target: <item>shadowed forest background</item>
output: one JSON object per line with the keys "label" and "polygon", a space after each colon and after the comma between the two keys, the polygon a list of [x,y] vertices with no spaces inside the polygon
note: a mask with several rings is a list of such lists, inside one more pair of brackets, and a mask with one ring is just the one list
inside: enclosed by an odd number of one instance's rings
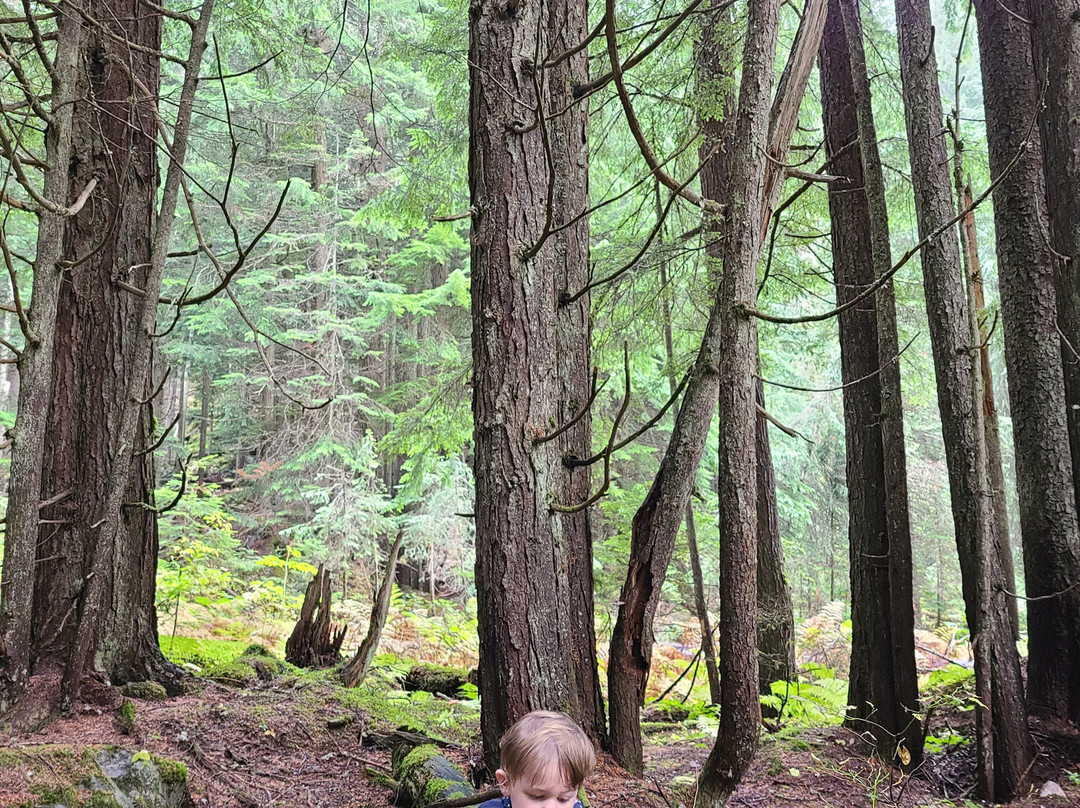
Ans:
{"label": "shadowed forest background", "polygon": [[497,765],[499,735],[532,708],[568,711],[606,753],[587,791],[594,805],[965,805],[971,801],[1080,804],[1080,353],[1080,8],[1075,0],[367,0],[260,1],[8,0],[0,4],[0,243],[9,283],[0,294],[0,469],[7,494],[0,548],[0,805],[91,804],[97,751],[116,743],[204,805],[429,805],[483,791]]}

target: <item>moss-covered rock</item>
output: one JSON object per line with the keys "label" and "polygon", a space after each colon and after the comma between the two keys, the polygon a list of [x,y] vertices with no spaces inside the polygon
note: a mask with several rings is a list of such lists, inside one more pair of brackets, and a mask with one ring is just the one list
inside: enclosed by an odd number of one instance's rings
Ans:
{"label": "moss-covered rock", "polygon": [[266,683],[281,675],[294,670],[292,666],[272,656],[246,654],[230,662],[210,666],[201,673],[202,677],[224,684],[239,687],[250,687],[261,682]]}
{"label": "moss-covered rock", "polygon": [[418,664],[411,667],[403,682],[402,687],[405,691],[423,691],[451,696],[456,696],[463,685],[474,682],[469,671],[465,668],[449,667],[431,664]]}
{"label": "moss-covered rock", "polygon": [[143,752],[135,752],[114,747],[88,747],[78,753],[69,746],[42,745],[2,751],[0,755],[0,770],[10,766],[27,772],[27,799],[17,804],[55,808],[191,808],[192,802],[187,787],[187,769],[183,764]]}

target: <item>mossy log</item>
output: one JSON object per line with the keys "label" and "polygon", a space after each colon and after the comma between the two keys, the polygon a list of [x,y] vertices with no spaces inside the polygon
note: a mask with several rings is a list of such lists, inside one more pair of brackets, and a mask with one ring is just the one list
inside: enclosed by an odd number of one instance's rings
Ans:
{"label": "mossy log", "polygon": [[468,683],[475,683],[475,676],[465,668],[449,667],[431,664],[418,664],[411,667],[403,682],[402,687],[405,691],[424,691],[453,697],[457,696],[462,686]]}
{"label": "mossy log", "polygon": [[443,801],[474,796],[475,792],[461,771],[439,752],[438,747],[428,744],[414,747],[407,744],[399,744],[392,752],[392,767],[393,777],[399,784],[396,803],[404,808],[424,808]]}

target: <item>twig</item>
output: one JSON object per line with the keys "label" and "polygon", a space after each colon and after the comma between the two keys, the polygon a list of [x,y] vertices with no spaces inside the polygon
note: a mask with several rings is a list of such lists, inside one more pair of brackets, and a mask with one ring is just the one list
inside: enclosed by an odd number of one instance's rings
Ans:
{"label": "twig", "polygon": [[604,481],[595,494],[578,504],[565,506],[555,502],[551,502],[550,509],[555,512],[571,514],[584,510],[596,502],[606,494],[611,482],[610,469],[610,462],[614,444],[618,429],[628,407],[631,393],[628,343],[624,341],[624,379],[625,391],[623,401],[614,421],[608,443],[604,453]]}
{"label": "twig", "polygon": [[883,364],[876,370],[857,379],[836,386],[824,388],[814,388],[798,386],[770,380],[759,376],[764,384],[799,392],[816,393],[824,393],[840,391],[860,384],[880,374],[890,365],[898,360],[901,355],[910,347],[920,334],[916,334],[896,355]]}
{"label": "twig", "polygon": [[533,446],[541,445],[550,441],[560,436],[577,424],[588,412],[595,400],[600,390],[604,385],[597,385],[598,375],[598,368],[594,366],[592,374],[591,390],[589,398],[586,402],[570,421],[559,427],[551,433],[534,438],[531,442]]}

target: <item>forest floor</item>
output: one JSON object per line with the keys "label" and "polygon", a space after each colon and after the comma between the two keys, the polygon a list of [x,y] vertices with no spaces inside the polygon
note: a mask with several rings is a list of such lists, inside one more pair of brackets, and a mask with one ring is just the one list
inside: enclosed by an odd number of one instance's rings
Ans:
{"label": "forest floor", "polygon": [[[40,759],[43,745],[75,747],[112,744],[185,762],[191,790],[198,808],[373,808],[392,805],[394,795],[376,776],[390,773],[390,752],[368,745],[373,733],[389,732],[401,722],[452,742],[445,754],[468,771],[480,763],[475,703],[433,697],[418,699],[377,685],[347,691],[323,677],[307,673],[265,676],[236,688],[208,681],[186,695],[162,701],[136,701],[134,729],[122,734],[116,721],[123,698],[116,689],[102,685],[85,688],[78,716],[53,721],[37,732],[0,739],[0,746],[32,748],[27,760]],[[971,745],[953,744],[950,751],[931,756],[915,777],[903,778],[867,757],[856,734],[838,727],[816,728],[787,726],[775,733],[765,733],[756,762],[730,804],[750,808],[770,806],[826,806],[836,808],[878,806],[974,806],[968,799],[974,765]],[[586,787],[592,808],[623,806],[666,808],[692,805],[691,782],[709,754],[713,736],[690,724],[652,725],[646,737],[646,777],[636,779],[604,757]],[[1026,808],[1080,805],[1080,737],[1037,733],[1043,753],[1032,770],[1033,792],[1014,804]],[[33,790],[58,776],[45,765],[0,770],[0,807],[33,804]],[[964,715],[936,717],[932,732],[964,732]],[[1066,796],[1039,798],[1039,789],[1051,778],[1061,786]]]}

